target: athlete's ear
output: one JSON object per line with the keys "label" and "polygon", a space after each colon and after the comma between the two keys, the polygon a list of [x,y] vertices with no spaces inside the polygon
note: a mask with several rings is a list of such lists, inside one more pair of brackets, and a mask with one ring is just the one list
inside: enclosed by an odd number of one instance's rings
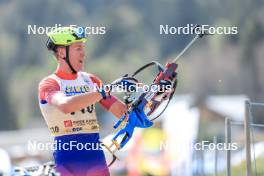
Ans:
{"label": "athlete's ear", "polygon": [[65,47],[58,47],[56,53],[57,58],[61,59],[66,57],[66,51]]}

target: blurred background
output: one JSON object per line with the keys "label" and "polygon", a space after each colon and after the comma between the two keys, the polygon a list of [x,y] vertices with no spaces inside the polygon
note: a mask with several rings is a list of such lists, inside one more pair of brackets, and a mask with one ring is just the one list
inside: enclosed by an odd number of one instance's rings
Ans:
{"label": "blurred background", "polygon": [[[238,35],[215,35],[201,39],[180,59],[178,72],[179,83],[172,103],[163,116],[156,124],[154,128],[145,130],[137,130],[135,136],[126,149],[120,152],[121,161],[110,168],[112,175],[212,175],[225,175],[226,169],[226,159],[224,150],[218,152],[188,150],[177,146],[206,140],[212,142],[220,143],[225,141],[225,118],[229,118],[235,121],[243,122],[245,113],[244,102],[247,98],[255,102],[264,102],[264,2],[260,0],[194,0],[186,1],[182,0],[144,1],[140,0],[128,1],[115,0],[92,1],[70,0],[64,1],[42,0],[38,1],[28,0],[0,0],[0,96],[0,171],[7,173],[12,166],[28,166],[37,165],[52,160],[52,151],[33,151],[27,150],[27,144],[29,140],[52,141],[44,120],[40,112],[38,104],[38,84],[42,78],[52,73],[56,68],[56,62],[51,53],[47,50],[45,45],[47,39],[45,35],[32,34],[28,35],[28,25],[47,26],[53,26],[58,23],[64,26],[75,24],[81,26],[104,26],[106,33],[102,35],[97,34],[91,35],[86,45],[86,52],[87,56],[85,70],[98,76],[107,84],[126,73],[131,73],[144,64],[154,60],[158,61],[163,64],[177,55],[193,37],[193,35],[170,35],[160,34],[160,25],[183,26],[190,24],[204,24],[214,26],[238,26]],[[238,143],[239,149],[232,152],[232,174],[237,175],[245,175],[244,138],[243,126],[233,126],[232,131],[232,141]],[[97,113],[101,127],[101,138],[110,139],[108,135],[114,132],[112,126],[116,120],[98,106]],[[264,107],[252,108],[252,123],[264,123]],[[258,150],[254,172],[263,175],[264,151]],[[261,146],[264,136],[263,128],[254,127],[254,144]],[[150,69],[144,75],[144,81],[152,80],[156,72]],[[171,142],[170,149],[160,150],[160,141]]]}

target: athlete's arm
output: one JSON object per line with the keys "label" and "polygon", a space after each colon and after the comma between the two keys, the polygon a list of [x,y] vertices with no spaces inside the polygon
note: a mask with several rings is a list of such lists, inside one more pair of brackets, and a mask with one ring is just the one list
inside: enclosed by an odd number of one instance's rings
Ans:
{"label": "athlete's arm", "polygon": [[126,106],[122,101],[119,100],[117,101],[111,105],[110,109],[108,111],[115,115],[117,118],[121,118],[127,111],[127,107]]}
{"label": "athlete's arm", "polygon": [[102,98],[101,94],[97,92],[93,92],[72,96],[68,97],[62,92],[61,92],[58,84],[55,80],[51,78],[47,78],[47,79],[42,80],[40,84],[39,85],[39,92],[40,100],[45,103],[49,103],[55,106],[64,113],[66,114],[68,113],[77,111],[82,109],[83,108],[99,102]]}
{"label": "athlete's arm", "polygon": [[[120,118],[127,112],[127,108],[125,104],[121,101],[116,98],[115,96],[111,95],[112,96],[105,98],[107,99],[101,99],[99,102],[106,110],[112,113],[115,117]],[[102,81],[93,75],[91,75],[91,78],[94,83],[97,84],[98,87],[101,87],[102,85]]]}
{"label": "athlete's arm", "polygon": [[104,99],[100,100],[100,104],[108,111],[112,113],[115,117],[120,118],[127,112],[127,108],[125,104],[121,101],[116,98],[116,97],[111,95],[111,97],[109,97],[106,99]]}
{"label": "athlete's arm", "polygon": [[69,97],[65,96],[66,95],[62,93],[58,93],[54,94],[51,100],[51,103],[59,109],[66,114],[68,113],[77,111],[83,109],[83,108],[99,102],[102,98],[101,94],[97,92],[88,92],[90,93],[86,93]]}

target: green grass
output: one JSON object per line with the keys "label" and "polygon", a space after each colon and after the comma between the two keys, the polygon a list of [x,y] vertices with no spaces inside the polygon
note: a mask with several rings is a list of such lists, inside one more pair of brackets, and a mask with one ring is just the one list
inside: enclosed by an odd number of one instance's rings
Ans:
{"label": "green grass", "polygon": [[[258,157],[260,158],[256,158],[256,172],[255,169],[255,165],[253,161],[251,164],[252,170],[251,175],[254,176],[263,176],[264,174],[264,157]],[[234,176],[245,176],[246,174],[246,161],[243,161],[242,163],[236,166],[233,166],[231,169],[231,175]],[[224,172],[222,172],[217,175],[219,176],[226,176],[226,171]],[[211,176],[215,175],[213,174],[209,175]]]}

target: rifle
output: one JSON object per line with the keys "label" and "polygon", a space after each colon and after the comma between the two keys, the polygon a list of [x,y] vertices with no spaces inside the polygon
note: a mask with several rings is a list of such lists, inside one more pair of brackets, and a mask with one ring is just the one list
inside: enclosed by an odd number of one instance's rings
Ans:
{"label": "rifle", "polygon": [[[131,138],[136,127],[143,128],[148,128],[153,125],[153,121],[157,119],[164,112],[168,106],[175,92],[177,85],[177,72],[176,72],[178,64],[176,63],[181,56],[190,48],[197,39],[209,34],[204,31],[201,31],[200,27],[200,31],[178,55],[178,56],[171,61],[167,63],[164,68],[159,62],[153,61],[148,63],[137,70],[130,76],[127,74],[120,79],[135,79],[135,76],[147,68],[154,65],[158,68],[158,73],[152,82],[151,86],[155,88],[150,91],[144,92],[137,98],[133,98],[131,93],[129,91],[125,98],[125,102],[128,106],[128,110],[126,114],[122,116],[114,126],[115,130],[120,126],[121,128],[113,138],[111,145],[108,146],[104,144],[103,145],[113,156],[112,161],[108,164],[109,168],[118,158],[115,154],[116,151],[122,149]],[[151,116],[165,100],[168,100],[165,106],[161,112],[155,117],[151,118]],[[168,96],[165,92],[167,91],[159,91],[158,88],[162,85],[171,85],[171,91]],[[196,25],[195,29],[200,26]],[[118,141],[119,137],[122,139]],[[146,109],[148,110],[146,113]]]}

